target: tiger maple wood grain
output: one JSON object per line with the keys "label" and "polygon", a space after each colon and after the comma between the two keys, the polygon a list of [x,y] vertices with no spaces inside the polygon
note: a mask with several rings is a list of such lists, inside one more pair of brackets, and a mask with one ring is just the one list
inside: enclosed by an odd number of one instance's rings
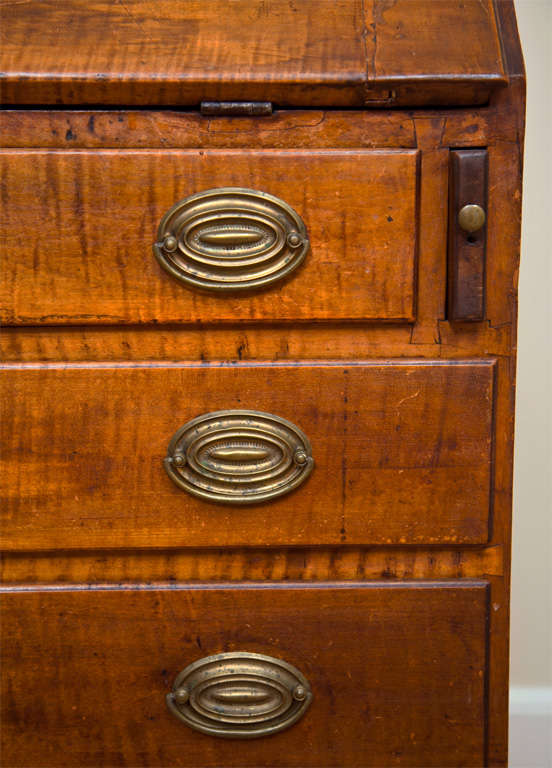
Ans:
{"label": "tiger maple wood grain", "polygon": [[[447,149],[451,146],[479,147],[498,140],[508,140],[518,127],[519,115],[512,107],[510,93],[500,90],[493,98],[493,108],[458,108],[454,110],[413,110],[408,112],[393,110],[324,110],[290,109],[278,110],[263,119],[244,117],[206,117],[195,111],[106,109],[58,109],[46,110],[13,108],[0,111],[0,127],[3,147],[10,148],[159,148],[284,148],[398,148],[415,148],[422,139],[425,149],[436,148]],[[427,129],[432,127],[434,131],[429,142]]]}
{"label": "tiger maple wood grain", "polygon": [[[4,539],[5,549],[28,549],[136,547],[144,548],[237,545],[483,543],[489,536],[493,395],[493,363],[485,361],[449,363],[365,363],[210,366],[174,364],[51,366],[7,367],[2,373],[6,437],[4,481],[5,510]],[[312,445],[315,468],[309,480],[296,491],[273,502],[244,507],[227,507],[196,499],[172,484],[162,466],[170,438],[183,424],[204,413],[233,408],[266,411],[290,420],[306,433]]]}
{"label": "tiger maple wood grain", "polygon": [[427,0],[378,0],[369,3],[362,0],[231,0],[188,0],[184,5],[177,0],[128,0],[124,3],[81,0],[19,2],[6,0],[0,6],[5,33],[0,69],[3,102],[14,104],[138,104],[198,105],[202,101],[272,101],[279,105],[310,106],[359,106],[392,102],[405,105],[484,103],[492,90],[506,82],[492,0],[466,0],[462,3]]}
{"label": "tiger maple wood grain", "polygon": [[414,326],[400,324],[388,326],[356,323],[292,326],[279,324],[263,327],[248,324],[243,326],[186,328],[172,326],[158,328],[150,326],[124,328],[93,326],[64,327],[62,333],[58,326],[5,327],[0,335],[0,356],[4,362],[93,362],[99,360],[106,362],[178,360],[187,361],[199,360],[215,362],[302,360],[364,359],[370,357],[461,359],[478,356],[483,348],[488,356],[508,356],[511,348],[512,328],[508,323],[494,328],[484,324],[470,332],[444,321],[436,321],[432,318]]}
{"label": "tiger maple wood grain", "polygon": [[[485,582],[449,582],[300,586],[281,584],[187,589],[181,584],[163,588],[133,585],[126,589],[68,590],[9,592],[3,596],[5,647],[3,714],[6,766],[70,767],[127,765],[272,767],[413,765],[422,766],[479,766],[484,764],[487,588]],[[219,739],[196,733],[175,719],[166,709],[165,698],[177,673],[195,659],[236,649],[279,657],[297,667],[310,681],[314,701],[300,722],[278,736],[250,741]],[[38,693],[47,690],[49,707]]]}
{"label": "tiger maple wood grain", "polygon": [[262,119],[246,117],[218,117],[206,116],[194,111],[158,110],[86,110],[80,109],[62,110],[11,109],[0,111],[0,129],[3,147],[98,148],[194,148],[198,147],[289,148],[334,148],[338,145],[343,148],[416,148],[415,128],[413,120],[402,112],[384,111],[358,111],[298,109],[276,111]]}
{"label": "tiger maple wood grain", "polygon": [[[68,151],[0,151],[3,180],[4,210],[0,231],[5,256],[1,303],[4,322],[19,324],[95,324],[233,322],[281,320],[344,319],[412,320],[414,316],[414,287],[417,228],[417,151],[310,150]],[[311,247],[302,267],[285,281],[247,296],[210,295],[185,287],[161,268],[151,252],[161,218],[175,203],[195,193],[218,187],[245,187],[275,195],[293,207],[305,222]]]}
{"label": "tiger maple wood grain", "polygon": [[235,548],[172,550],[125,551],[107,556],[100,551],[28,552],[6,552],[0,560],[0,576],[3,584],[28,585],[77,584],[138,583],[145,581],[160,583],[279,581],[313,582],[320,581],[349,581],[377,579],[422,580],[501,577],[504,573],[505,552],[501,545],[465,548],[439,547],[426,548],[410,547],[360,548],[356,547],[310,548]]}
{"label": "tiger maple wood grain", "polygon": [[[17,591],[6,613],[10,636],[7,669],[22,694],[8,704],[10,728],[3,753],[39,765],[59,765],[61,760],[78,765],[126,764],[139,765],[138,752],[147,766],[199,762],[207,753],[212,765],[230,764],[237,754],[235,744],[213,744],[206,753],[206,737],[194,736],[201,741],[196,753],[176,749],[183,734],[178,723],[171,723],[175,739],[159,739],[159,720],[151,720],[154,696],[139,699],[132,693],[141,687],[145,676],[127,674],[128,690],[121,685],[120,671],[111,665],[111,658],[121,658],[120,670],[129,670],[127,648],[131,648],[132,669],[144,669],[145,657],[158,659],[176,625],[182,632],[193,612],[207,607],[206,617],[217,617],[210,638],[220,647],[249,638],[247,624],[254,626],[257,615],[266,616],[273,609],[292,648],[305,650],[314,634],[316,649],[327,641],[326,657],[348,683],[350,647],[356,664],[371,673],[366,683],[355,687],[350,706],[351,739],[343,745],[332,735],[329,724],[342,701],[334,695],[330,708],[320,715],[306,760],[302,758],[309,742],[296,737],[299,747],[288,749],[287,734],[258,743],[254,765],[288,764],[296,757],[301,766],[311,760],[318,765],[362,765],[373,758],[377,765],[429,765],[438,760],[440,764],[503,767],[507,762],[508,644],[513,431],[517,293],[525,91],[523,64],[512,3],[507,0],[473,2],[381,2],[319,3],[317,10],[311,1],[282,3],[282,17],[273,12],[278,3],[247,3],[248,9],[267,10],[259,16],[260,31],[239,29],[239,38],[246,39],[248,34],[265,35],[273,24],[276,34],[261,51],[223,44],[236,33],[232,23],[225,25],[231,3],[224,3],[225,21],[215,23],[217,51],[207,39],[194,39],[188,50],[197,53],[200,49],[221,68],[206,75],[228,92],[238,87],[242,98],[248,88],[283,97],[270,118],[205,118],[192,110],[163,109],[173,99],[184,99],[209,87],[203,69],[191,74],[189,91],[183,87],[179,59],[167,55],[183,46],[184,37],[156,40],[155,35],[175,22],[167,3],[128,2],[124,4],[61,2],[2,3],[4,36],[2,54],[11,62],[0,84],[4,100],[17,99],[23,104],[51,100],[52,109],[8,109],[0,113],[3,146],[9,149],[38,149],[41,156],[49,155],[45,150],[89,150],[96,155],[105,151],[156,150],[161,157],[167,149],[191,151],[199,155],[206,150],[232,150],[249,158],[251,149],[292,152],[310,150],[348,150],[353,158],[358,150],[418,150],[417,268],[412,315],[408,322],[344,321],[342,313],[322,323],[279,321],[268,300],[260,312],[249,320],[155,325],[156,315],[144,325],[83,324],[69,326],[65,316],[59,320],[63,327],[46,325],[57,320],[35,314],[31,321],[40,325],[6,327],[0,339],[4,358],[19,367],[23,361],[54,364],[55,387],[46,379],[48,394],[27,379],[21,390],[33,396],[20,401],[14,369],[3,405],[12,426],[29,430],[9,439],[10,450],[19,439],[23,450],[10,456],[9,482],[22,482],[24,514],[9,518],[3,509],[11,547],[16,538],[19,549],[10,552],[3,561],[3,576],[10,589],[39,591],[27,603]],[[492,394],[491,453],[478,458],[490,467],[488,507],[475,509],[468,503],[460,525],[488,533],[478,544],[442,541],[428,545],[428,537],[417,543],[351,544],[350,538],[312,547],[289,542],[267,548],[259,532],[256,546],[227,546],[225,530],[219,547],[175,547],[167,531],[183,536],[178,508],[170,518],[162,504],[162,521],[166,547],[151,546],[159,529],[159,520],[142,514],[137,501],[141,482],[154,476],[147,464],[140,475],[132,455],[123,467],[124,456],[108,453],[105,439],[91,441],[89,437],[107,436],[129,441],[143,423],[159,423],[159,414],[170,421],[164,404],[152,408],[146,397],[147,386],[123,388],[112,397],[111,388],[98,384],[94,376],[110,371],[113,363],[139,364],[149,361],[160,369],[170,369],[167,383],[173,382],[174,361],[184,369],[200,360],[218,370],[221,362],[235,366],[251,363],[283,361],[291,370],[299,360],[308,365],[319,358],[348,367],[353,363],[414,357],[421,361],[453,360],[465,365],[466,359],[483,360],[493,371]],[[473,325],[446,322],[445,311],[448,157],[450,148],[477,148],[486,147],[489,158],[489,193],[486,287],[487,305],[484,321]],[[420,579],[427,588],[414,611],[406,612],[382,590],[379,603],[331,600],[323,626],[318,617],[322,588],[311,602],[302,600],[296,587],[281,605],[274,596],[282,591],[273,580],[311,582],[340,579],[338,586],[360,580],[363,588],[377,578],[394,587],[398,579],[406,593],[419,592]],[[430,404],[457,408],[453,421],[462,440],[491,405],[472,393],[491,390],[479,367],[454,406],[447,399],[454,387],[434,398],[435,386],[427,387],[425,395]],[[13,231],[22,231],[35,243],[41,243],[39,229],[53,227],[47,217],[37,215],[36,202],[44,199],[47,184],[60,188],[59,169],[47,169],[33,182],[34,168],[30,166],[26,204],[13,220]],[[242,589],[245,581],[258,580],[266,590],[265,606],[247,596],[238,604],[232,599],[222,620],[220,604],[197,599],[198,592],[182,588],[187,583],[227,581]],[[121,525],[119,516],[130,508],[126,499],[104,512],[105,500],[98,488],[112,472],[122,484],[130,478],[134,488],[130,501],[135,514]],[[471,688],[469,697],[459,685],[436,691],[427,687],[436,668],[446,681],[450,669],[462,670],[461,681],[473,679],[475,665],[486,647],[482,687]],[[486,596],[476,611],[456,597],[456,587],[448,591],[427,579],[461,579],[465,589],[470,578],[485,579]],[[457,497],[458,485],[451,481],[442,486],[437,505],[420,518],[429,537],[429,525],[449,523],[454,515],[450,505]],[[67,518],[62,505],[45,515],[52,499],[67,498],[69,490],[86,479],[96,483],[93,490],[94,507],[79,508],[73,498],[73,517]],[[93,231],[99,245],[113,230],[97,218],[92,221],[88,214],[90,197],[78,199],[70,212],[75,230],[84,222],[86,233]],[[18,290],[24,290],[26,307],[45,300],[28,273],[8,291],[7,303],[12,308],[19,300]],[[321,426],[331,412],[336,420],[352,411],[330,389],[322,399],[323,408],[316,418]],[[156,591],[171,595],[171,602],[161,609],[147,606],[135,589],[156,581]],[[412,418],[416,398],[403,402],[400,413],[405,422],[420,425],[422,447],[438,415],[434,413],[427,423]],[[368,703],[387,707],[381,716],[374,707],[364,711],[357,691],[371,691],[370,684],[381,680],[380,669],[393,680],[388,688],[377,689]],[[427,648],[436,650],[418,685],[410,664],[397,664],[409,649],[409,663]],[[5,262],[7,271],[33,265],[23,239]],[[51,257],[47,260],[53,271],[48,285],[39,287],[43,294],[52,291],[52,304],[68,300],[57,287],[61,274]],[[112,609],[101,598],[91,607],[78,603],[85,589],[103,586],[108,596],[114,594]],[[246,60],[249,67],[254,57],[261,79],[245,83],[230,78]],[[259,639],[259,650],[281,647],[284,635],[269,631]],[[77,443],[75,461],[81,462],[65,486],[55,487],[56,479],[66,482],[67,457]],[[398,513],[374,518],[375,534],[382,539]],[[440,701],[455,702],[457,707],[446,727],[442,718],[451,708],[433,709],[432,691]],[[436,104],[438,100],[454,109],[392,109],[400,104]],[[371,644],[370,632],[384,625],[390,628],[383,645]],[[302,13],[308,18],[308,36],[305,23],[286,25],[284,15]],[[125,213],[112,204],[107,219],[118,227]],[[462,493],[469,497],[469,485],[484,477],[467,470]],[[312,519],[306,520],[305,532],[325,524],[317,520],[318,506],[312,505]],[[354,168],[348,179],[345,197],[356,198]],[[429,492],[427,487],[408,502],[415,511]],[[35,498],[27,497],[30,468],[36,475]],[[144,531],[148,525],[147,548],[138,547],[136,531]],[[143,442],[136,457],[152,457],[154,447]],[[312,186],[330,189],[326,174],[319,174]],[[320,654],[312,654],[311,666],[321,680]],[[75,260],[85,270],[95,265],[93,255]],[[301,392],[296,385],[292,390],[295,413],[299,413]],[[88,684],[79,688],[70,672],[77,668]],[[424,754],[422,745],[409,735],[422,733],[431,750]],[[170,407],[176,412],[189,395],[185,389],[181,398],[171,400]],[[185,4],[201,13],[218,2]],[[180,670],[182,647],[190,648],[194,641],[190,638],[180,645],[175,667]],[[50,686],[36,685],[36,671],[43,669]],[[368,736],[360,757],[354,754],[356,739]],[[101,59],[114,67],[108,73],[92,69]],[[369,435],[363,435],[357,446],[367,445],[368,458],[376,447],[369,444]],[[339,467],[328,483],[351,477]],[[297,186],[292,163],[287,167],[289,187]],[[371,507],[363,506],[357,525],[366,523]],[[73,25],[50,25],[49,21],[65,19],[70,12]],[[86,374],[87,386],[73,386],[77,373]],[[60,596],[68,602],[57,612],[60,585],[70,591]],[[154,196],[162,196],[165,179],[156,180]],[[337,529],[338,505],[331,516],[332,536]],[[119,286],[118,279],[107,275],[105,289]],[[398,733],[408,736],[406,750],[396,743]],[[284,525],[294,524],[297,507],[284,518]],[[69,363],[68,385],[62,385],[62,368]],[[309,279],[306,289],[310,306],[315,282]],[[146,294],[155,283],[139,275]],[[373,391],[368,375],[358,391]],[[417,725],[408,734],[400,728],[413,719]],[[70,174],[67,182],[78,188],[82,179]],[[259,530],[266,522],[257,517],[249,528]],[[286,98],[301,109],[280,109]],[[343,636],[332,622],[332,615],[343,622]],[[148,109],[125,108],[125,98]],[[97,279],[89,295],[102,290],[102,280]],[[333,24],[331,37],[324,38],[324,24]],[[392,84],[392,73],[402,69],[405,75]],[[389,410],[381,423],[395,425]],[[95,303],[91,298],[85,311],[94,315]],[[500,28],[500,44],[495,36],[495,14]],[[111,592],[120,581],[129,591]],[[322,77],[306,83],[318,67]],[[336,290],[334,285],[324,290],[324,300]],[[71,50],[66,43],[78,37],[78,46]],[[384,502],[392,491],[386,486],[380,499]],[[97,548],[78,549],[93,539]],[[41,480],[50,496],[41,499]],[[296,50],[281,45],[285,36],[287,43],[296,43]],[[76,695],[79,705],[76,710],[68,709]],[[351,61],[353,79],[344,79]],[[136,727],[136,707],[144,707]],[[216,750],[232,749],[232,759]],[[401,649],[390,658],[390,644]],[[36,263],[45,258],[37,246]],[[441,464],[430,471],[451,471]],[[480,436],[485,434],[486,423],[479,423]],[[101,185],[104,180],[100,172],[93,180]],[[68,532],[75,535],[75,549],[69,540]],[[132,423],[131,413],[139,414],[136,426]],[[208,521],[215,532],[219,520]],[[154,17],[152,7],[165,12]],[[132,68],[137,78],[124,76]],[[454,593],[454,608],[446,598]],[[507,87],[500,86],[506,70]],[[159,395],[161,387],[155,384],[153,394]],[[426,621],[428,610],[437,618]],[[340,313],[344,302],[334,301]],[[119,197],[128,202],[127,189]],[[70,421],[71,438],[65,443]],[[167,306],[165,294],[160,316]],[[305,509],[299,508],[298,525]],[[280,45],[275,58],[273,43]],[[118,48],[115,43],[117,38],[125,43]],[[82,65],[81,78],[74,71]],[[167,444],[159,442],[162,455]],[[56,543],[63,549],[47,549]],[[303,608],[307,624],[301,624]],[[66,641],[59,629],[67,629]],[[278,393],[273,401],[283,402]],[[194,653],[201,653],[196,641]],[[124,416],[117,426],[118,413]],[[26,514],[32,507],[35,517]],[[236,618],[228,623],[236,608]],[[310,59],[302,58],[308,49]],[[366,102],[370,109],[359,109]],[[79,517],[83,509],[88,518]],[[299,494],[287,499],[290,504]],[[29,451],[38,445],[35,455]]]}

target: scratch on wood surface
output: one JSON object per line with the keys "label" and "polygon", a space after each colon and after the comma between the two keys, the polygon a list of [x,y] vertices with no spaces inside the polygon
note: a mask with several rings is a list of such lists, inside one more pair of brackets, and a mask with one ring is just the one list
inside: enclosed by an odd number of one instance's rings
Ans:
{"label": "scratch on wood surface", "polygon": [[411,395],[401,399],[398,403],[396,403],[394,407],[396,408],[400,407],[403,403],[407,401],[415,398],[420,394],[420,390],[417,391],[417,392]]}

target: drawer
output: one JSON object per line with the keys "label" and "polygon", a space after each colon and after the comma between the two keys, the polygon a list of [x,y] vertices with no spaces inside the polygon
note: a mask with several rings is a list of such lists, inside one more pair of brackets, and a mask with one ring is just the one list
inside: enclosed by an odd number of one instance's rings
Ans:
{"label": "drawer", "polygon": [[[105,150],[62,151],[42,150],[5,150],[0,153],[4,183],[4,210],[0,227],[5,263],[1,305],[5,324],[110,324],[336,320],[414,321],[417,224],[418,152],[414,150]],[[162,233],[157,232],[161,221],[170,208],[187,197],[215,188],[245,188],[277,197],[283,204],[256,195],[202,199],[185,209],[184,219],[173,216]],[[180,280],[154,258],[152,246],[168,232],[176,232],[180,249],[173,253],[160,246],[161,262],[169,267],[177,262]],[[298,247],[297,230],[299,225],[306,228]]]}
{"label": "drawer", "polygon": [[[164,363],[26,364],[5,366],[2,375],[4,423],[4,546],[10,550],[87,548],[316,545],[321,544],[476,544],[488,541],[493,458],[494,360],[442,361],[393,361],[219,364]],[[228,498],[224,472],[244,484],[244,494]]]}
{"label": "drawer", "polygon": [[[370,583],[350,586],[330,584],[309,585],[173,586],[25,589],[3,595],[4,661],[2,668],[3,685],[4,761],[9,766],[189,766],[287,766],[328,768],[332,766],[483,766],[487,712],[485,707],[488,592],[486,582],[444,582]],[[313,699],[297,721],[277,734],[252,739],[222,738],[193,730],[168,711],[165,698],[179,673],[190,664],[218,653],[257,653],[290,664],[304,677]],[[265,673],[262,669],[251,686],[259,699]],[[210,709],[209,727],[220,727],[221,721]],[[252,716],[262,709],[262,701],[251,707]],[[233,656],[235,674],[240,670]]]}

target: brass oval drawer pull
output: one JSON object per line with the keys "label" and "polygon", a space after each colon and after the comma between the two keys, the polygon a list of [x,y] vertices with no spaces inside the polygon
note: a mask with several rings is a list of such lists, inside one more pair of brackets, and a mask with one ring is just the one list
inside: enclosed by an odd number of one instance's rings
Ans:
{"label": "brass oval drawer pull", "polygon": [[276,498],[296,488],[310,475],[314,464],[309,440],[298,427],[285,419],[265,412],[242,410],[224,410],[201,415],[182,426],[171,439],[164,463],[167,473],[177,485],[193,495],[209,501],[231,504],[254,504]]}
{"label": "brass oval drawer pull", "polygon": [[256,190],[237,188],[218,188],[201,192],[179,202],[166,213],[159,226],[154,252],[161,266],[173,276],[190,287],[213,292],[236,292],[267,287],[299,268],[310,246],[305,226],[301,218],[288,204],[276,197]]}
{"label": "brass oval drawer pull", "polygon": [[166,698],[169,710],[189,727],[210,735],[234,738],[254,738],[275,733],[291,726],[304,714],[312,699],[312,693],[308,681],[295,667],[279,659],[257,653],[229,652],[206,657],[186,667],[175,679],[172,690]]}

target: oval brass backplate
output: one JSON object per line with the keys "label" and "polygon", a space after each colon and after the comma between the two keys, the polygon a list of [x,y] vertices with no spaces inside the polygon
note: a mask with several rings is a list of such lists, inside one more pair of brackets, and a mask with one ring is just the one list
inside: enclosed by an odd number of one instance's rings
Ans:
{"label": "oval brass backplate", "polygon": [[204,414],[188,422],[175,433],[168,447],[168,454],[164,462],[167,473],[177,485],[192,494],[208,501],[239,505],[257,503],[278,497],[296,488],[310,475],[314,464],[309,440],[299,428],[287,420],[269,413],[245,410],[225,410]]}
{"label": "oval brass backplate", "polygon": [[180,281],[193,288],[214,292],[237,292],[267,287],[296,270],[303,261],[310,245],[305,226],[301,218],[288,204],[276,197],[256,190],[237,188],[218,188],[204,191],[180,201],[165,214],[158,229],[157,240],[153,247],[156,257],[163,268]]}
{"label": "oval brass backplate", "polygon": [[188,726],[204,733],[220,737],[249,739],[272,734],[289,727],[303,715],[312,700],[311,688],[304,676],[293,666],[279,659],[261,654],[242,652],[229,652],[206,657],[188,666],[175,679],[171,693],[167,695],[166,700],[169,710]]}

